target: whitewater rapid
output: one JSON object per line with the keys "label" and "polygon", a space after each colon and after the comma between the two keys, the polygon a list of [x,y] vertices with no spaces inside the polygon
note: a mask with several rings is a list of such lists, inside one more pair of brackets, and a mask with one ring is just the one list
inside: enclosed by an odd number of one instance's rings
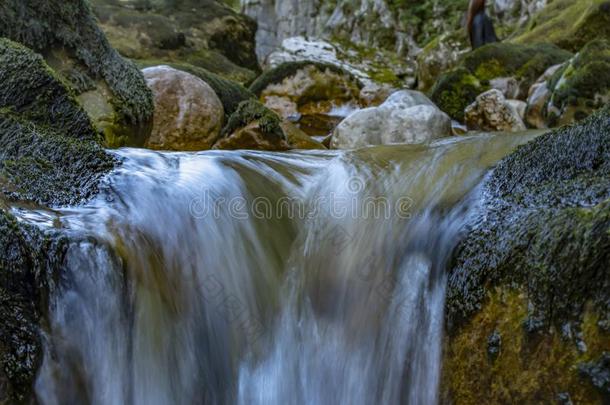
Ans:
{"label": "whitewater rapid", "polygon": [[435,404],[439,401],[446,270],[453,249],[477,213],[478,184],[498,160],[532,137],[528,135],[483,135],[439,141],[429,145],[379,147],[353,151],[327,151],[279,153],[237,152],[165,153],[134,149],[113,151],[123,164],[105,179],[98,197],[86,205],[36,213],[13,210],[18,217],[62,230],[71,240],[62,275],[52,298],[45,338],[46,353],[35,387],[40,404],[314,404]]}

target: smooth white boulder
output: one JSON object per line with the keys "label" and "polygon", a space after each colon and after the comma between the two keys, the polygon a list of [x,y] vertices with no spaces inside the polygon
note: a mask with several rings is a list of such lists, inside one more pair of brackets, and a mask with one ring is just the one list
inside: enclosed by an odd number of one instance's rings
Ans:
{"label": "smooth white boulder", "polygon": [[451,135],[451,119],[422,93],[415,91],[403,90],[392,94],[382,105],[356,111],[350,115],[338,125],[334,132],[330,146],[335,149],[351,149],[375,145],[392,144],[405,144],[424,143],[432,140]]}

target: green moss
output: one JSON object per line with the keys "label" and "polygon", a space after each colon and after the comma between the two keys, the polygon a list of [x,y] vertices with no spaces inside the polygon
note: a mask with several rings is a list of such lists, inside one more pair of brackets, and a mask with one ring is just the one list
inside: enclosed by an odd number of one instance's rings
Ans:
{"label": "green moss", "polygon": [[[526,334],[522,325],[527,318],[527,294],[520,290],[507,287],[493,290],[489,295],[481,311],[461,330],[448,338],[444,369],[443,384],[445,397],[458,404],[505,403],[559,403],[559,395],[566,392],[574,403],[603,403],[602,397],[590,383],[578,375],[577,368],[581,363],[597,359],[603,352],[610,349],[610,335],[597,328],[597,317],[587,310],[584,315],[580,338],[587,348],[585,352],[580,351],[577,345],[567,340],[556,330],[533,337]],[[496,359],[490,359],[488,352],[488,338],[494,333],[502,339]]]}
{"label": "green moss", "polygon": [[515,43],[527,44],[539,42],[549,42],[571,51],[576,52],[592,39],[610,37],[610,2],[606,0],[590,0],[584,1],[562,0],[555,0],[540,11],[529,23],[515,39]]}
{"label": "green moss", "polygon": [[142,68],[161,65],[167,65],[173,68],[195,75],[210,85],[219,97],[223,105],[226,115],[229,116],[234,113],[241,102],[250,99],[256,98],[254,94],[239,84],[226,79],[202,68],[183,63],[166,63],[154,60],[152,61],[139,61],[138,63]]}
{"label": "green moss", "polygon": [[583,115],[588,115],[593,111],[599,108],[610,99],[610,41],[602,39],[592,41],[586,45],[572,61],[554,75],[549,81],[549,88],[552,92],[551,102],[564,116],[573,117],[579,112]]}
{"label": "green moss", "polygon": [[485,185],[484,220],[469,235],[458,250],[449,283],[448,298],[448,319],[450,324],[458,324],[478,310],[490,286],[513,283],[526,289],[530,303],[530,325],[532,329],[554,326],[560,330],[568,323],[581,321],[586,302],[591,302],[605,331],[610,329],[610,283],[604,263],[610,263],[610,184],[607,180],[610,175],[610,115],[607,109],[578,124],[553,131],[520,148],[501,162]]}
{"label": "green moss", "polygon": [[462,68],[458,68],[454,70],[442,75],[431,90],[430,96],[433,102],[442,110],[455,120],[464,121],[464,111],[467,106],[472,103],[479,94],[489,89],[489,86],[483,84],[472,74],[466,69]]}
{"label": "green moss", "polygon": [[53,206],[74,204],[92,197],[97,191],[97,186],[101,178],[117,164],[116,160],[109,155],[94,141],[74,139],[42,126],[35,126],[29,121],[25,121],[14,114],[9,109],[0,110],[0,192],[13,199],[32,201]]}
{"label": "green moss", "polygon": [[358,83],[361,88],[362,84],[348,72],[334,65],[309,61],[300,61],[298,62],[291,62],[285,63],[273,69],[271,69],[265,72],[260,76],[250,85],[249,90],[253,93],[258,96],[270,85],[280,83],[286,78],[294,75],[300,70],[310,66],[314,66],[321,71],[325,71],[328,70],[335,73],[346,76]]}
{"label": "green moss", "polygon": [[477,49],[465,55],[456,69],[440,76],[431,91],[431,98],[439,107],[453,118],[459,121],[463,121],[464,109],[473,102],[479,94],[489,89],[488,81],[498,77],[514,77],[520,82],[520,95],[526,96],[530,87],[548,67],[564,62],[573,55],[550,44],[519,45],[508,43],[492,43]]}
{"label": "green moss", "polygon": [[281,127],[281,120],[277,114],[267,108],[262,104],[256,100],[248,100],[241,103],[236,111],[230,117],[227,124],[222,131],[222,136],[226,137],[230,135],[240,128],[244,127],[254,121],[259,121],[259,126],[263,133],[284,138],[285,136]]}
{"label": "green moss", "polygon": [[35,228],[20,224],[10,215],[0,209],[0,320],[0,388],[0,402],[9,404],[33,403],[34,382],[38,368],[42,360],[42,345],[39,325],[41,316],[46,313],[48,306],[47,300],[50,284],[57,275],[66,249],[66,242],[60,238],[43,235]]}
{"label": "green moss", "polygon": [[64,1],[7,0],[0,3],[0,20],[4,22],[0,27],[0,36],[4,36],[21,43],[39,52],[47,54],[56,49],[64,50],[95,80],[103,80],[112,92],[112,104],[123,125],[135,127],[145,127],[151,122],[154,108],[152,94],[136,66],[123,58],[111,47],[103,33],[98,27],[88,5],[84,0]]}
{"label": "green moss", "polygon": [[87,140],[94,140],[98,137],[88,117],[68,88],[67,84],[50,69],[41,56],[18,44],[0,37],[0,103],[0,108],[10,107],[16,112],[33,122],[65,133],[71,137]]}
{"label": "green moss", "polygon": [[499,77],[515,76],[522,84],[525,94],[533,83],[550,66],[564,62],[570,58],[572,54],[553,45],[544,43],[540,44],[522,45],[507,43],[493,43],[477,49],[465,55],[462,65],[474,74],[480,80],[484,81]]}

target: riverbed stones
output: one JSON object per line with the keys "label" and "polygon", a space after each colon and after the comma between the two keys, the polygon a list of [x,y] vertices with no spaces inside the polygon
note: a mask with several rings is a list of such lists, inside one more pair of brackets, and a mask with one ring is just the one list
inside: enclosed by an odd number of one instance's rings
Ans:
{"label": "riverbed stones", "polygon": [[465,113],[465,120],[468,128],[472,130],[495,131],[513,132],[522,131],[526,129],[525,125],[517,109],[511,102],[507,101],[499,90],[493,89],[478,96],[475,102],[466,108]]}
{"label": "riverbed stones", "polygon": [[191,74],[174,69],[168,66],[160,66],[144,69],[143,73],[149,86],[153,92],[155,101],[155,110],[153,130],[146,143],[146,147],[153,149],[165,150],[192,151],[210,149],[220,134],[224,120],[224,111],[222,103],[214,91],[207,83]]}
{"label": "riverbed stones", "polygon": [[334,133],[331,144],[332,148],[339,149],[349,149],[382,144],[420,143],[451,135],[451,119],[441,111],[423,94],[415,91],[404,90],[392,94],[380,107],[372,107],[356,111],[339,124]]}
{"label": "riverbed stones", "polygon": [[527,106],[525,118],[527,124],[535,128],[543,129],[547,127],[545,116],[548,101],[549,101],[551,94],[548,84],[548,82],[553,76],[563,65],[561,63],[548,68],[530,88],[528,93]]}

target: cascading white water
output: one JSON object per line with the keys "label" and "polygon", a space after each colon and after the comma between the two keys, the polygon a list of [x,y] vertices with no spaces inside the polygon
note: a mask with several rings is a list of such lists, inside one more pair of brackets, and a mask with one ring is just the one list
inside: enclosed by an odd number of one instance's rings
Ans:
{"label": "cascading white water", "polygon": [[442,141],[429,146],[380,147],[350,152],[267,153],[249,152],[161,153],[129,149],[115,152],[125,163],[108,178],[101,196],[83,207],[60,210],[50,223],[59,224],[72,239],[63,274],[51,305],[45,359],[35,387],[41,404],[372,404],[433,404],[438,402],[446,263],[477,203],[476,192],[472,192],[492,164],[530,136],[483,136]]}

